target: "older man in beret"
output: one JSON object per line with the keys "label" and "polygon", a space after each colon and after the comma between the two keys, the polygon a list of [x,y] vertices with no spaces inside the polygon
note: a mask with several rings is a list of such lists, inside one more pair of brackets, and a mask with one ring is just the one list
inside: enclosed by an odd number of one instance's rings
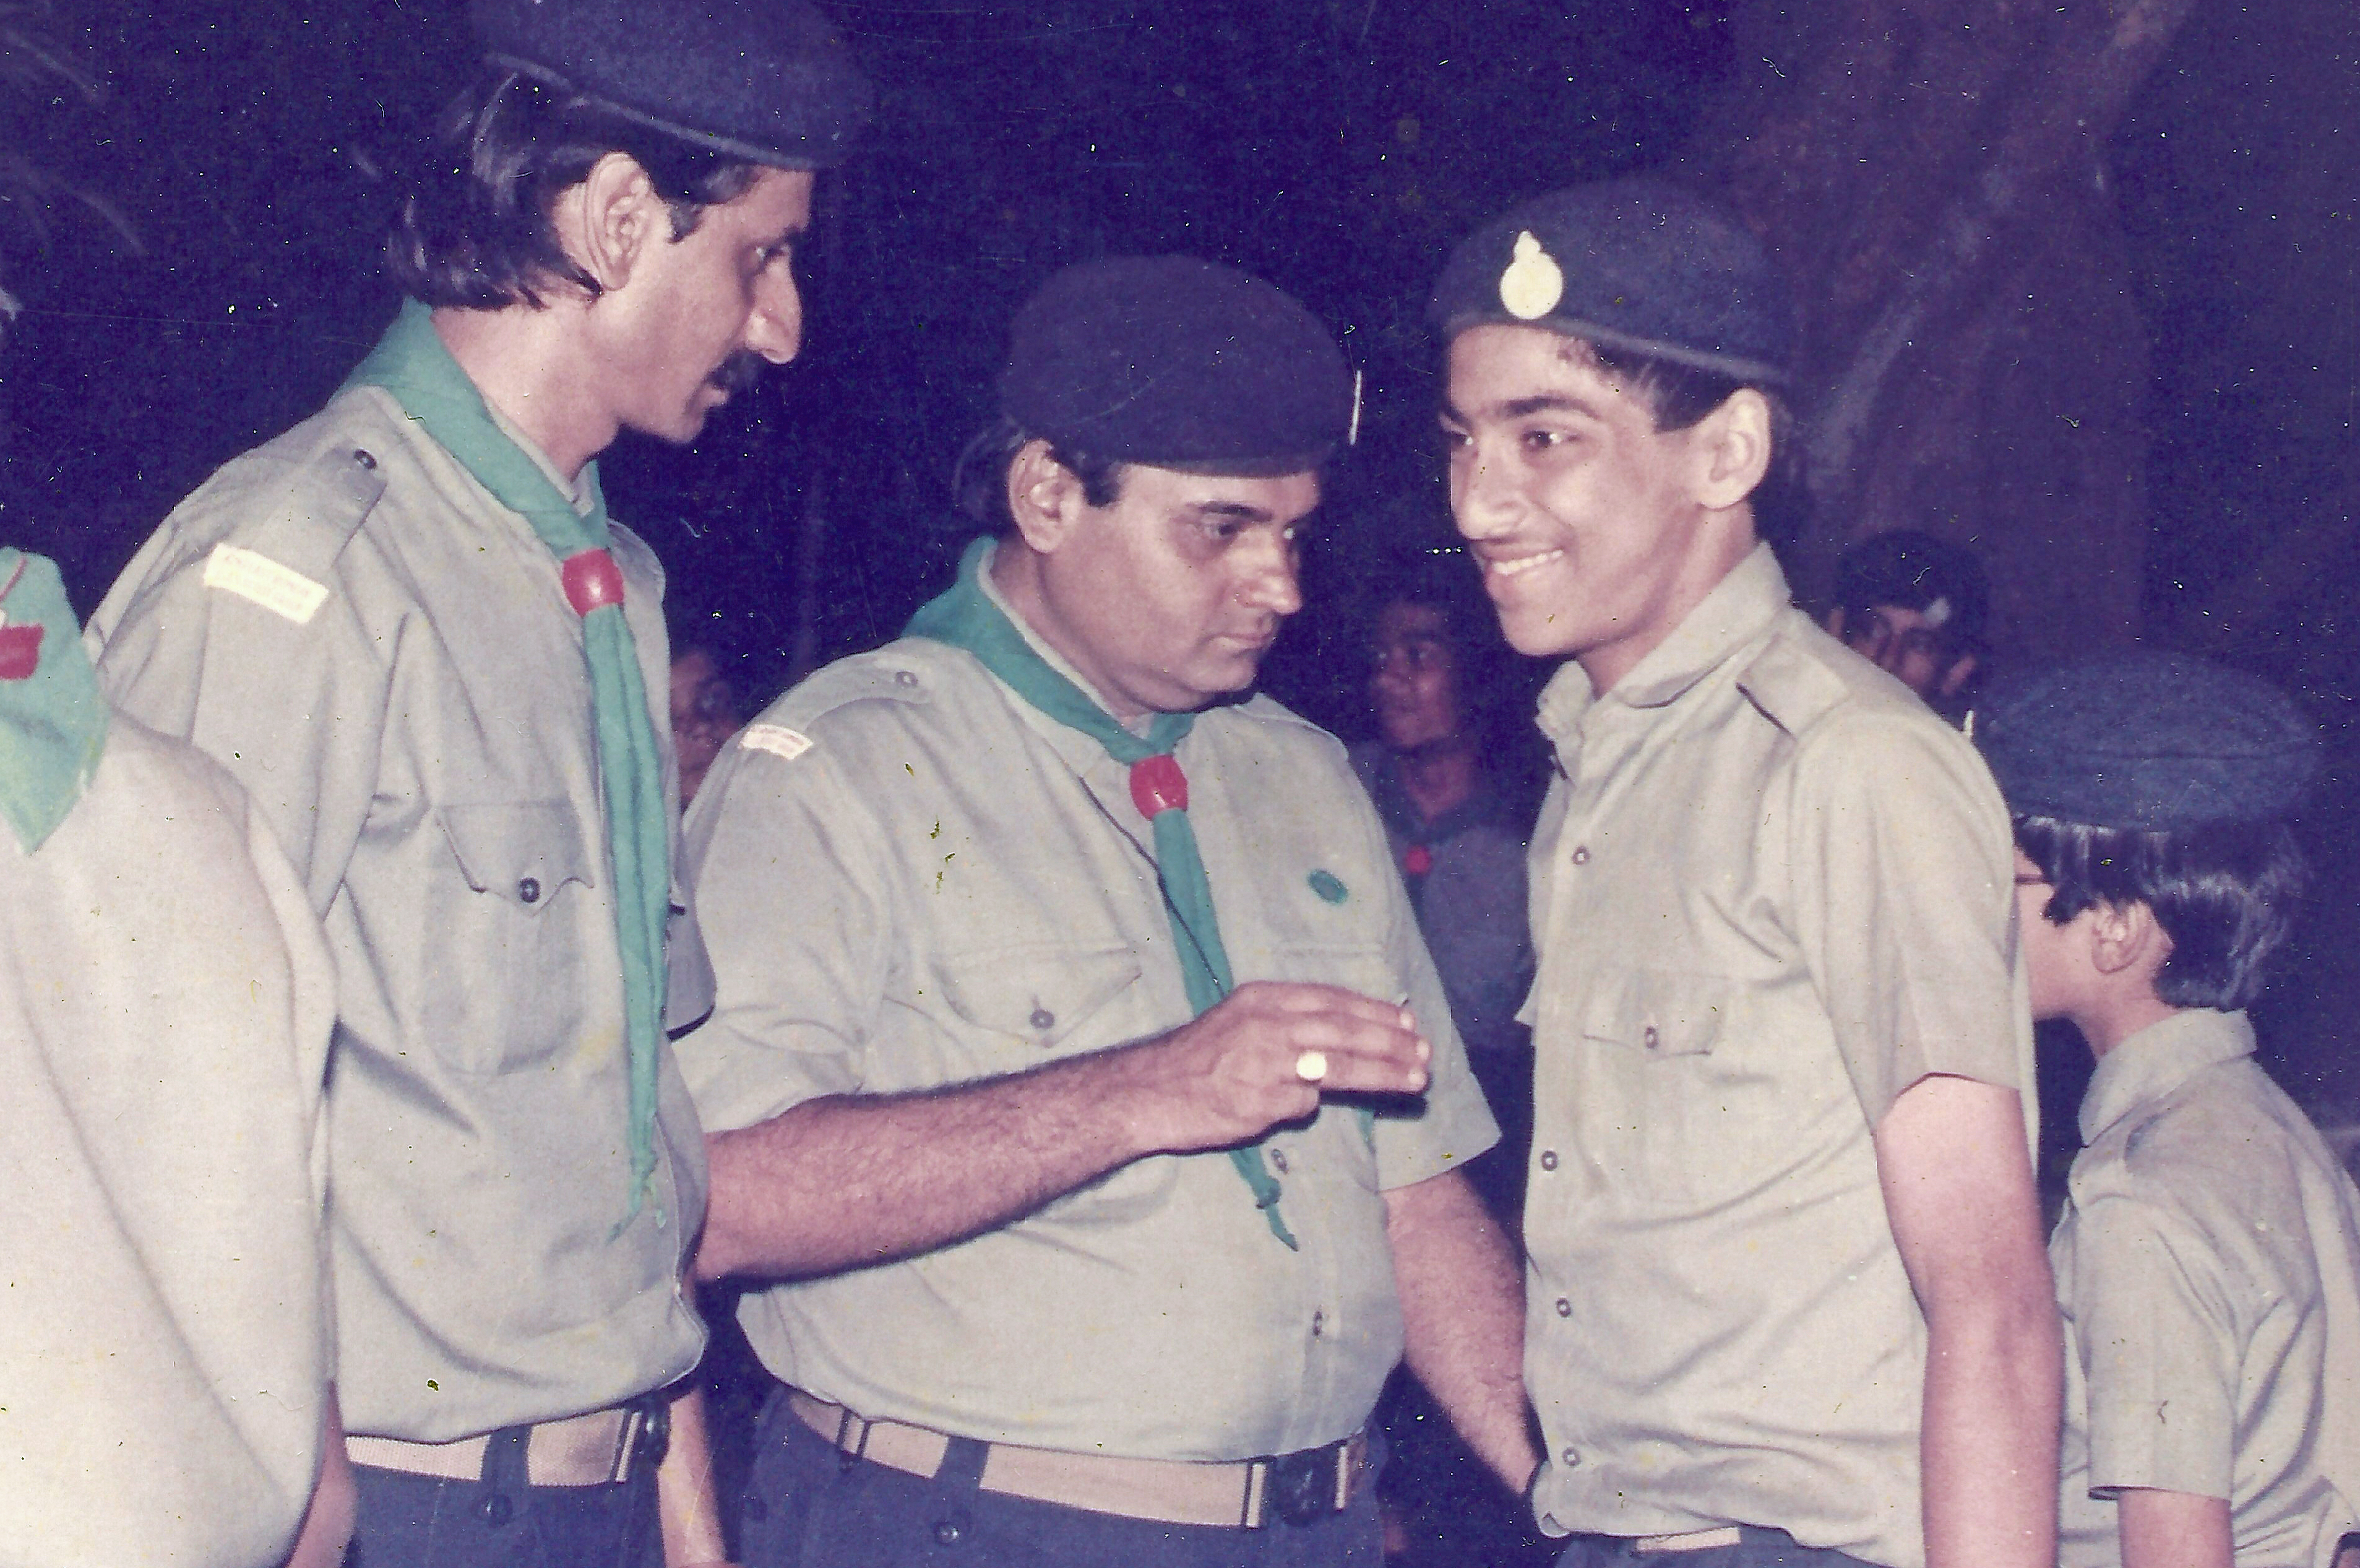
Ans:
{"label": "older man in beret", "polygon": [[[176,511],[125,573],[93,621],[103,679],[123,709],[208,751],[242,782],[279,836],[327,930],[338,970],[330,1116],[339,1390],[359,1480],[358,1548],[366,1563],[628,1563],[654,1557],[653,1467],[665,1447],[665,1391],[697,1362],[704,1332],[681,1280],[703,1209],[702,1137],[661,1031],[673,785],[662,710],[649,700],[667,679],[660,573],[647,548],[606,516],[593,459],[623,428],[686,442],[751,371],[797,353],[802,314],[791,268],[818,169],[838,159],[868,115],[868,90],[827,22],[798,0],[746,8],[695,0],[476,0],[486,67],[451,109],[389,239],[390,269],[411,300],[324,411],[224,469]],[[721,1555],[711,1516],[688,1519],[666,1486],[674,1561]]]}
{"label": "older man in beret", "polygon": [[1558,763],[1530,861],[1538,976],[1527,1008],[1539,1063],[1528,1201],[1527,1378],[1548,1441],[1533,1496],[1545,1530],[1571,1537],[1566,1564],[1675,1560],[2035,1568],[2050,1561],[2059,1345],[2030,1160],[2031,1041],[2016,949],[2007,817],[1974,751],[1906,689],[1796,611],[1755,513],[1786,438],[1779,393],[1792,353],[1786,300],[1764,250],[1730,215],[1661,182],[1643,180],[1554,192],[1510,214],[1460,246],[1438,283],[1431,316],[1447,343],[1451,501],[1511,642],[1526,653],[1570,656],[1539,709]]}
{"label": "older man in beret", "polygon": [[1183,257],[1087,263],[1054,277],[1017,316],[998,425],[969,450],[969,490],[1000,526],[894,644],[826,669],[762,714],[716,763],[691,823],[686,858],[716,993],[712,1019],[681,1042],[683,1064],[713,1136],[714,1205],[699,1267],[760,1279],[741,1314],[752,1344],[782,1384],[767,1409],[746,1516],[748,1563],[875,1566],[934,1561],[948,1547],[980,1563],[1318,1564],[1372,1562],[1379,1552],[1366,1420],[1402,1352],[1511,1485],[1528,1475],[1512,1255],[1459,1169],[1495,1138],[1376,820],[1337,741],[1247,688],[1298,597],[1296,532],[1319,502],[1321,462],[1347,433],[1351,385],[1333,340],[1295,301],[1243,274]]}

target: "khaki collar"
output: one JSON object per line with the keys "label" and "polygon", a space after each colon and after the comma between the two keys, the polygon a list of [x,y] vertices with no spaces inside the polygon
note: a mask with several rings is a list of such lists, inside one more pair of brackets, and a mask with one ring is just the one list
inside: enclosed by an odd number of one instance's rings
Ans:
{"label": "khaki collar", "polygon": [[2252,1054],[2256,1047],[2255,1031],[2245,1014],[2191,1008],[2143,1029],[2120,1044],[2099,1061],[2080,1110],[2080,1126],[2084,1145],[2090,1144],[2130,1113],[2166,1096],[2203,1070]]}
{"label": "khaki collar", "polygon": [[1767,630],[1791,603],[1787,583],[1769,544],[1757,543],[1651,652],[1603,696],[1598,696],[1578,661],[1568,660],[1543,690],[1537,718],[1544,732],[1560,742],[1571,739],[1594,704],[1608,703],[1633,708],[1658,708],[1672,703]]}

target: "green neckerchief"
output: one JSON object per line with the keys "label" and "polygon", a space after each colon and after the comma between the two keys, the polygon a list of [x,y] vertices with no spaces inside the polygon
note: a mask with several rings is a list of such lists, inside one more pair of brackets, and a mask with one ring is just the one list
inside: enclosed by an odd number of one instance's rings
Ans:
{"label": "green neckerchief", "polygon": [[525,517],[562,565],[569,600],[580,615],[593,692],[597,762],[606,805],[618,942],[624,981],[629,1076],[630,1192],[624,1224],[637,1215],[652,1186],[657,1082],[664,999],[663,935],[670,898],[670,843],[658,751],[636,646],[622,608],[620,579],[606,549],[611,534],[594,463],[583,471],[593,510],[581,515],[541,466],[497,425],[477,389],[435,334],[429,307],[412,300],[345,384],[379,386],[503,505]]}
{"label": "green neckerchief", "polygon": [[[1115,761],[1130,768],[1153,757],[1169,757],[1194,725],[1194,713],[1156,714],[1144,739],[1127,729],[1071,680],[1043,660],[984,590],[978,577],[990,541],[979,539],[966,552],[954,587],[919,609],[904,633],[964,649],[1031,706],[1053,719],[1098,740]],[[1195,1014],[1206,1013],[1229,992],[1234,983],[1218,926],[1215,904],[1187,811],[1183,807],[1157,810],[1151,818],[1156,865],[1187,998]],[[1281,1188],[1257,1145],[1230,1150],[1230,1158],[1248,1186],[1274,1235],[1291,1248],[1300,1248],[1280,1214]]]}
{"label": "green neckerchief", "polygon": [[90,782],[102,756],[110,717],[57,570],[49,559],[0,547],[0,638],[6,638],[7,660],[27,659],[34,667],[19,679],[0,673],[0,806],[27,855],[38,849],[72,809]]}

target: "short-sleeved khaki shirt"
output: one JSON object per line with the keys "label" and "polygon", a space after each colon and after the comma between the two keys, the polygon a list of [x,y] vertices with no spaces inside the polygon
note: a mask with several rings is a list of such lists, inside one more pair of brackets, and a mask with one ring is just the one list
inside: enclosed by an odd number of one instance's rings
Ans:
{"label": "short-sleeved khaki shirt", "polygon": [[1525,1016],[1536,1028],[1535,1136],[1527,1201],[1527,1376],[1548,1443],[1534,1498],[1545,1530],[1634,1536],[1751,1523],[1896,1568],[1922,1563],[1918,1442],[1926,1332],[1885,1218],[1871,1132],[1897,1096],[1928,1074],[1953,1074],[2022,1091],[2031,1082],[2030,1032],[2016,955],[2010,823],[1983,763],[1964,740],[1891,679],[1826,636],[1789,605],[1782,573],[1765,546],[1739,565],[1660,646],[1602,697],[1570,663],[1545,693],[1540,718],[1559,762],[1530,862],[1540,972]]}
{"label": "short-sleeved khaki shirt", "polygon": [[[679,1281],[704,1207],[703,1145],[692,1105],[667,1053],[661,1074],[655,1192],[629,1224],[628,1094],[621,978],[582,623],[564,598],[557,564],[525,519],[502,506],[378,389],[345,389],[319,415],[226,466],[177,510],[126,569],[90,623],[102,681],[119,707],[206,751],[240,780],[280,838],[323,922],[337,966],[337,1025],[330,1099],[340,1400],[353,1432],[439,1442],[605,1408],[672,1381],[696,1364],[704,1330]],[[669,686],[660,572],[646,547],[618,527],[612,543],[648,691]]]}
{"label": "short-sleeved khaki shirt", "polygon": [[218,1568],[275,1561],[291,1540],[314,1481],[329,1364],[321,1102],[333,1010],[333,971],[311,913],[264,822],[224,771],[191,749],[117,717],[87,793],[32,855],[0,830],[0,1080],[7,1084],[8,1131],[0,1140],[0,1187],[11,1199],[0,1232],[0,1565],[185,1563]]}
{"label": "short-sleeved khaki shirt", "polygon": [[[1275,1239],[1226,1153],[1153,1157],[1128,1165],[1003,1229],[903,1261],[749,1293],[740,1314],[753,1345],[775,1376],[861,1413],[988,1441],[1160,1459],[1229,1460],[1327,1443],[1361,1425],[1403,1344],[1382,1191],[1454,1169],[1496,1139],[1374,817],[1338,742],[1266,699],[1205,712],[1176,753],[1236,980],[1321,981],[1411,1005],[1437,1047],[1429,1093],[1373,1120],[1337,1102],[1264,1146],[1299,1253]],[[920,639],[837,663],[781,699],[725,751],[690,813],[685,869],[718,992],[713,1016],[678,1046],[701,1112],[716,1130],[750,1125],[818,1095],[906,1091],[996,1076],[1159,1035],[1191,1016],[1152,858],[1152,833],[1103,748],[1029,708],[966,652]]]}
{"label": "short-sleeved khaki shirt", "polygon": [[2360,1528],[2360,1194],[2302,1113],[2251,1058],[2255,1035],[2243,1014],[2191,1009],[2132,1036],[2100,1061],[2081,1110],[2084,1146],[2070,1175],[2070,1203],[2050,1243],[2052,1262],[2069,1328],[2060,1555],[2065,1568],[2116,1568],[2120,1560],[2115,1490],[2148,1486],[2228,1500],[2237,1568],[2326,1568],[2342,1534]]}

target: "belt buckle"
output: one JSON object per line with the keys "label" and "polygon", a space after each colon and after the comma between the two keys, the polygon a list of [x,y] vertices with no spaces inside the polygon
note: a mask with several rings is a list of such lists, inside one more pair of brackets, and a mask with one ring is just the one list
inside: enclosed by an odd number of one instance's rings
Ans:
{"label": "belt buckle", "polygon": [[1343,1444],[1338,1443],[1275,1457],[1270,1463],[1268,1487],[1269,1505],[1286,1524],[1298,1527],[1315,1523],[1336,1511],[1338,1465]]}

